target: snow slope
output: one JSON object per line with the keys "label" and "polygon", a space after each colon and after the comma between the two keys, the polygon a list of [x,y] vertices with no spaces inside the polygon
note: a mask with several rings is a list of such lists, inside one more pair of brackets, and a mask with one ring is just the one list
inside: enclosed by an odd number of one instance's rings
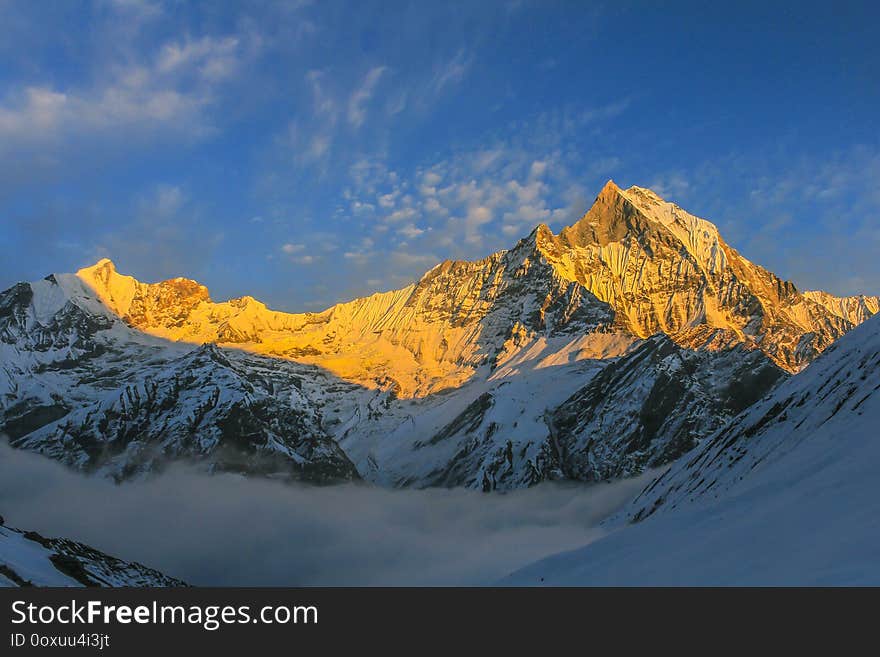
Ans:
{"label": "snow slope", "polygon": [[52,539],[43,537],[34,532],[26,532],[6,526],[0,525],[0,587],[31,586],[73,587],[86,586],[117,587],[123,586],[152,587],[185,586],[182,582],[134,562],[126,562],[98,551],[86,545],[65,539]]}
{"label": "snow slope", "polygon": [[718,584],[723,585],[880,585],[880,514],[876,513],[880,487],[875,471],[880,460],[880,318],[874,317],[837,342],[805,370],[783,384],[653,481],[616,521],[609,536],[582,549],[544,559],[510,576],[504,583],[558,585]]}
{"label": "snow slope", "polygon": [[785,377],[785,373],[757,350],[748,350],[742,345],[722,350],[686,350],[661,333],[644,341],[630,354],[606,366],[591,381],[548,414],[546,421],[552,433],[561,468],[567,478],[589,481],[628,477],[669,462],[696,446],[702,437],[709,435],[758,399]]}

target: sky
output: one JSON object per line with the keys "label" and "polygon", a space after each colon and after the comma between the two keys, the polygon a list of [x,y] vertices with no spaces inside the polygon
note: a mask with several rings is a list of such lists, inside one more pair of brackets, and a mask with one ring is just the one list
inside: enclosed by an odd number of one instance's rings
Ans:
{"label": "sky", "polygon": [[880,39],[880,4],[867,2],[801,3],[609,2],[510,1],[506,2],[279,2],[193,3],[129,0],[52,3],[0,1],[0,288],[112,258],[120,271],[150,282],[183,275],[206,284],[217,301],[248,294],[286,311],[319,310],[341,300],[404,286],[445,258],[476,259],[513,245],[541,221],[557,230],[582,216],[606,180],[647,187],[718,225],[725,239],[745,255],[805,289],[820,288],[839,294],[880,293]]}

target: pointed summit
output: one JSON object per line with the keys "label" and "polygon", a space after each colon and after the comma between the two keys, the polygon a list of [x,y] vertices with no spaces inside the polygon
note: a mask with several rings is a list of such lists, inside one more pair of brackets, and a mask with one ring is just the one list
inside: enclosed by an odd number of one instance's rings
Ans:
{"label": "pointed summit", "polygon": [[[706,329],[722,331],[727,338],[761,349],[781,367],[796,372],[845,331],[849,318],[862,319],[875,309],[864,303],[865,312],[828,311],[829,304],[803,298],[792,285],[742,257],[724,241],[715,225],[667,201],[650,189],[633,186],[624,191],[609,179],[584,217],[541,245],[540,251],[558,275],[581,285],[615,310],[617,324],[642,339],[661,331],[689,349],[704,342]],[[801,343],[785,338],[787,333],[806,337]]]}
{"label": "pointed summit", "polygon": [[151,325],[161,316],[172,315],[178,319],[185,316],[189,310],[203,301],[211,302],[208,289],[196,281],[181,277],[170,279],[156,283],[143,283],[131,276],[120,274],[111,260],[103,257],[95,265],[78,270],[76,275],[89,291],[114,313],[120,317],[139,325],[146,326]]}
{"label": "pointed summit", "polygon": [[562,231],[559,236],[561,244],[569,248],[581,248],[589,246],[602,247],[629,239],[637,239],[645,250],[652,252],[661,244],[686,251],[698,266],[715,275],[726,266],[728,249],[714,224],[687,212],[677,205],[667,201],[651,189],[633,186],[624,191],[610,179],[602,189],[589,210],[579,221]]}
{"label": "pointed summit", "polygon": [[105,257],[98,260],[96,264],[91,267],[94,268],[107,268],[113,271],[117,270],[116,269],[115,265],[111,259]]}
{"label": "pointed summit", "polygon": [[116,266],[112,260],[106,257],[100,259],[93,265],[82,268],[77,271],[77,275],[81,277],[84,275],[94,278],[106,278],[117,272]]}
{"label": "pointed summit", "polygon": [[563,229],[559,235],[561,242],[567,246],[574,247],[589,244],[601,245],[614,241],[618,241],[624,237],[631,227],[626,218],[633,214],[632,206],[627,207],[629,199],[613,180],[608,180],[585,215],[573,225]]}
{"label": "pointed summit", "polygon": [[613,194],[618,194],[622,192],[621,188],[615,183],[613,179],[609,179],[605,184],[600,192],[598,196],[601,197],[604,195]]}
{"label": "pointed summit", "polygon": [[99,299],[112,311],[121,317],[127,314],[138,283],[132,276],[119,275],[114,264],[109,258],[102,258],[93,266],[80,269],[76,275],[86,286]]}

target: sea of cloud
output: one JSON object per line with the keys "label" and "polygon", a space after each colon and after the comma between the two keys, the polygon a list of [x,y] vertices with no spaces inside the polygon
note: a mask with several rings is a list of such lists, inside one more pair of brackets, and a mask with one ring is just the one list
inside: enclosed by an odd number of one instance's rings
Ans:
{"label": "sea of cloud", "polygon": [[312,487],[224,474],[212,476],[177,467],[151,479],[121,484],[76,473],[47,458],[0,444],[0,511],[8,525],[81,541],[117,557],[140,562],[196,585],[234,586],[257,585],[488,585],[516,569],[552,553],[584,545],[604,535],[597,523],[635,495],[650,477],[598,485],[545,485],[505,494],[488,494],[462,489],[390,490],[363,484]]}

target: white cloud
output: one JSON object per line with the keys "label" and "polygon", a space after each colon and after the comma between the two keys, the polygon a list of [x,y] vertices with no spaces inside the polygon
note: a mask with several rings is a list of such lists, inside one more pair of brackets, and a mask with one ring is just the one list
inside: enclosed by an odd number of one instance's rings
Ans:
{"label": "white cloud", "polygon": [[351,260],[357,263],[362,264],[370,260],[374,256],[373,252],[362,250],[353,250],[344,252],[343,257],[348,260]]}
{"label": "white cloud", "polygon": [[425,186],[435,187],[441,183],[443,179],[441,175],[434,171],[426,171],[422,177],[423,182]]}
{"label": "white cloud", "polygon": [[351,210],[353,214],[358,215],[372,214],[375,210],[375,206],[371,203],[363,202],[355,200],[350,205]]}
{"label": "white cloud", "polygon": [[303,244],[289,243],[285,243],[280,249],[286,254],[294,254],[302,251],[306,248]]}
{"label": "white cloud", "polygon": [[560,151],[550,149],[537,159],[532,149],[504,140],[470,151],[464,151],[415,169],[411,176],[390,176],[387,168],[374,162],[362,161],[353,173],[354,186],[348,192],[355,199],[369,194],[386,213],[372,229],[377,235],[391,227],[395,234],[408,241],[406,245],[410,258],[391,257],[381,247],[365,251],[350,249],[347,258],[382,270],[386,281],[392,280],[392,276],[416,276],[423,272],[417,269],[436,258],[437,251],[452,257],[471,259],[483,257],[492,251],[510,247],[512,238],[526,235],[539,223],[553,223],[566,221],[585,209],[583,195],[572,193],[575,189]]}
{"label": "white cloud", "polygon": [[429,198],[424,201],[423,208],[428,214],[444,215],[448,214],[448,210],[435,198]]}
{"label": "white cloud", "polygon": [[681,172],[672,172],[653,179],[649,186],[655,192],[666,199],[675,202],[685,198],[690,187],[690,184],[686,177]]}
{"label": "white cloud", "polygon": [[0,135],[7,139],[21,138],[30,135],[47,134],[55,131],[70,103],[69,97],[65,94],[43,87],[29,87],[15,98],[7,98],[5,102],[0,108]]}
{"label": "white cloud", "polygon": [[431,88],[435,94],[443,91],[446,87],[460,83],[466,75],[471,65],[472,60],[464,49],[459,49],[449,60],[444,62],[437,66],[431,84]]}
{"label": "white cloud", "polygon": [[179,211],[185,199],[182,191],[178,186],[163,185],[157,188],[155,205],[157,213],[163,216],[171,216]]}
{"label": "white cloud", "polygon": [[631,101],[629,97],[597,107],[584,109],[576,119],[584,125],[613,119],[622,114],[629,108]]}
{"label": "white cloud", "polygon": [[486,171],[495,164],[504,154],[504,150],[499,148],[478,151],[473,159],[472,165],[477,173],[482,173]]}
{"label": "white cloud", "polygon": [[404,221],[410,220],[416,217],[417,213],[415,209],[411,207],[404,207],[397,210],[385,217],[385,221],[389,223],[398,223]]}
{"label": "white cloud", "polygon": [[404,90],[405,91],[398,92],[396,96],[389,100],[386,106],[386,113],[388,117],[392,117],[403,112],[407,108],[409,95],[408,91]]}
{"label": "white cloud", "polygon": [[547,170],[547,161],[542,161],[536,160],[531,164],[530,171],[530,178],[538,178],[544,175]]}
{"label": "white cloud", "polygon": [[205,36],[196,40],[187,39],[183,42],[168,42],[160,49],[156,64],[157,71],[166,74],[182,71],[196,71],[206,79],[220,79],[233,73],[238,62],[239,39],[234,36],[218,37]]}
{"label": "white cloud", "polygon": [[399,194],[398,190],[393,192],[381,195],[378,198],[378,202],[381,207],[387,209],[394,207],[395,199]]}
{"label": "white cloud", "polygon": [[394,183],[396,179],[396,173],[389,170],[385,163],[374,158],[361,158],[350,165],[349,174],[356,189],[357,193],[373,197],[377,195],[379,187]]}
{"label": "white cloud", "polygon": [[154,57],[113,66],[108,75],[100,76],[101,82],[89,86],[61,89],[48,85],[32,85],[10,92],[0,100],[0,140],[10,147],[87,137],[96,134],[113,134],[126,137],[160,127],[189,137],[207,134],[212,128],[204,110],[217,100],[218,85],[235,72],[241,63],[240,40],[234,36],[204,37],[195,41],[169,42],[160,47]]}
{"label": "white cloud", "polygon": [[493,217],[492,210],[485,206],[476,206],[469,209],[466,217],[469,228],[476,228],[491,221]]}
{"label": "white cloud", "polygon": [[366,109],[365,107],[372,97],[376,86],[387,68],[383,66],[379,66],[370,69],[365,76],[361,84],[352,94],[348,103],[348,112],[347,116],[350,125],[355,128],[360,128],[366,118]]}
{"label": "white cloud", "polygon": [[306,75],[306,79],[310,86],[313,96],[313,105],[315,116],[321,118],[325,121],[331,124],[335,123],[338,112],[338,104],[330,95],[325,92],[323,85],[324,72],[317,70],[311,70]]}
{"label": "white cloud", "polygon": [[426,230],[418,228],[413,223],[409,223],[397,230],[397,233],[402,235],[408,239],[412,239],[421,235],[425,233]]}
{"label": "white cloud", "polygon": [[353,248],[343,253],[343,257],[360,265],[367,263],[377,254],[373,249],[374,245],[374,241],[370,237],[365,237]]}

